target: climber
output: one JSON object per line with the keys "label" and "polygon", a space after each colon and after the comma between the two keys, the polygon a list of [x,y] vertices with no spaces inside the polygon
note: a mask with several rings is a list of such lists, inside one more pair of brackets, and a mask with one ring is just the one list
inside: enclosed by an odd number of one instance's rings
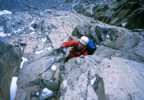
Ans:
{"label": "climber", "polygon": [[[87,46],[90,41],[90,39],[86,36],[82,36],[79,40],[75,40],[67,41],[62,43],[60,48],[58,48],[62,51],[64,50],[62,49],[69,47],[73,47],[70,51],[69,55],[67,56],[65,61],[67,61],[72,58],[75,57],[82,56],[80,55],[84,56],[89,55],[89,53],[87,49],[88,46]],[[94,43],[93,42],[94,47],[96,47]]]}

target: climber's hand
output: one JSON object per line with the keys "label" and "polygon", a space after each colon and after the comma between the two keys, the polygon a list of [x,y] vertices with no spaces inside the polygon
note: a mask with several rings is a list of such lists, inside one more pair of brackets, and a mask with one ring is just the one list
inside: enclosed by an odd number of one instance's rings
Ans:
{"label": "climber's hand", "polygon": [[60,52],[62,53],[65,54],[67,53],[65,52],[63,47],[62,46],[55,51]]}

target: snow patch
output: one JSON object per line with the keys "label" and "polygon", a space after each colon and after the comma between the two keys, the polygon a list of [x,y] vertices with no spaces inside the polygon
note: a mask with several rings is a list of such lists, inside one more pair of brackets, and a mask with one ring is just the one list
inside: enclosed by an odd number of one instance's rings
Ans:
{"label": "snow patch", "polygon": [[36,51],[35,54],[40,54],[45,51],[43,50],[39,50],[41,51]]}
{"label": "snow patch", "polygon": [[0,37],[4,37],[12,35],[10,34],[4,34],[4,30],[3,26],[0,26]]}
{"label": "snow patch", "polygon": [[51,90],[47,88],[45,88],[42,90],[42,94],[41,95],[43,99],[47,99],[49,97],[53,96],[54,92]]}
{"label": "snow patch", "polygon": [[0,37],[4,37],[12,35],[10,34],[4,34],[4,32],[0,32]]}
{"label": "snow patch", "polygon": [[89,10],[88,8],[88,12],[92,15],[93,14],[93,10],[94,4],[91,4]]}
{"label": "snow patch", "polygon": [[45,37],[46,38],[42,38],[41,41],[44,42],[48,39]]}
{"label": "snow patch", "polygon": [[0,11],[0,15],[4,15],[7,14],[11,15],[13,13],[7,10],[2,10],[4,11]]}
{"label": "snow patch", "polygon": [[18,77],[14,76],[11,81],[10,90],[10,100],[14,100],[16,95],[17,87],[17,81]]}
{"label": "snow patch", "polygon": [[96,77],[90,80],[90,84],[93,85],[96,79]]}
{"label": "snow patch", "polygon": [[52,48],[53,47],[48,47],[47,50],[51,50]]}
{"label": "snow patch", "polygon": [[36,34],[36,32],[32,32],[29,34]]}
{"label": "snow patch", "polygon": [[13,31],[13,33],[18,33],[23,31],[24,29],[24,27],[22,27],[18,29]]}
{"label": "snow patch", "polygon": [[127,22],[123,22],[122,25],[122,27],[125,27],[127,24]]}
{"label": "snow patch", "polygon": [[24,63],[28,61],[28,59],[23,57],[22,56],[22,61],[20,65],[20,70],[22,68]]}
{"label": "snow patch", "polygon": [[57,66],[53,64],[51,67],[52,72],[53,71],[56,71],[57,67]]}
{"label": "snow patch", "polygon": [[109,40],[110,37],[107,33],[106,38],[108,38]]}
{"label": "snow patch", "polygon": [[35,29],[33,27],[29,27],[30,30],[34,31]]}

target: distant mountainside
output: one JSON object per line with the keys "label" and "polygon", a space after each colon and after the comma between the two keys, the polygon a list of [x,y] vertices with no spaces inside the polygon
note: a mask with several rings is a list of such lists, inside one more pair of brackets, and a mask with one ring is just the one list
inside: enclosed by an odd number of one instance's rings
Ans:
{"label": "distant mountainside", "polygon": [[25,11],[34,10],[43,9],[41,10],[48,9],[63,10],[71,11],[75,11],[79,8],[84,6],[85,7],[89,7],[96,4],[105,2],[108,0],[22,0],[24,1],[16,0],[0,0],[0,10],[6,10],[4,9],[9,10],[14,12],[19,11]]}

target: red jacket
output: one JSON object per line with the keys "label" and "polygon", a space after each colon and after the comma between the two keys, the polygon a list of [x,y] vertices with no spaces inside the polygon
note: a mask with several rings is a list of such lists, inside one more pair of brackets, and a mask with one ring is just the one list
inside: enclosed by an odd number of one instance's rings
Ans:
{"label": "red jacket", "polygon": [[85,56],[89,54],[88,53],[86,49],[86,46],[83,47],[85,48],[80,49],[79,51],[78,46],[79,41],[75,40],[70,40],[72,41],[68,41],[63,43],[62,44],[61,46],[65,48],[70,47],[74,47],[70,50],[70,54],[67,56],[66,61],[71,58],[80,56],[81,55]]}

